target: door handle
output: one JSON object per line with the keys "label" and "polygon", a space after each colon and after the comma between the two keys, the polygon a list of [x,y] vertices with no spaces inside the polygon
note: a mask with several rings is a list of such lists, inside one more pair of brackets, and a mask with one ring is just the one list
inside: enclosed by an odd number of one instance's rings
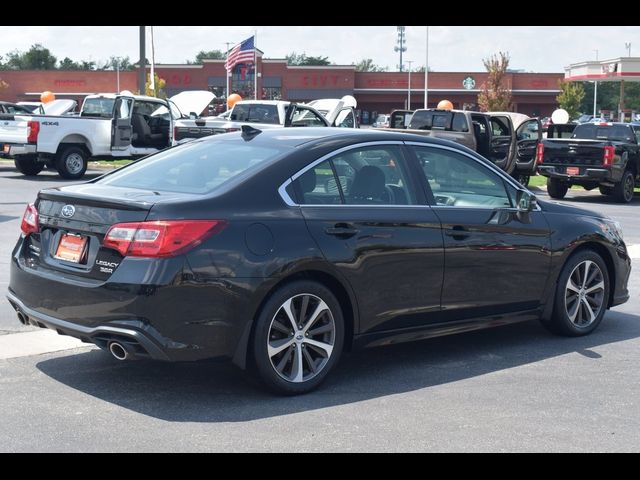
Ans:
{"label": "door handle", "polygon": [[329,227],[325,229],[325,233],[329,235],[335,236],[341,238],[349,238],[359,233],[359,230],[354,228],[353,225],[346,223],[337,223],[333,227]]}
{"label": "door handle", "polygon": [[451,237],[455,240],[463,240],[471,235],[471,232],[470,232],[462,226],[454,226],[445,230],[444,234]]}

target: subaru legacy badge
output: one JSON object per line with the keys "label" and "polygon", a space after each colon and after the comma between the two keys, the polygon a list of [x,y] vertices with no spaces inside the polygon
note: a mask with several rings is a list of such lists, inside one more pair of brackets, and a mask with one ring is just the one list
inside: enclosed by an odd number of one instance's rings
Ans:
{"label": "subaru legacy badge", "polygon": [[63,217],[68,218],[72,218],[75,213],[75,207],[72,205],[66,205],[62,207],[61,213]]}

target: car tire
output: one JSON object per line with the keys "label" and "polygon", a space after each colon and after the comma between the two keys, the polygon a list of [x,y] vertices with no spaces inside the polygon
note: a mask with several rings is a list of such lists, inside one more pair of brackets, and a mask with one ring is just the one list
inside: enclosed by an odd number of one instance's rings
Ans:
{"label": "car tire", "polygon": [[632,201],[634,196],[635,182],[635,176],[632,170],[626,169],[623,174],[620,182],[615,184],[612,191],[612,194],[616,202],[623,203],[628,203]]}
{"label": "car tire", "polygon": [[63,149],[58,155],[55,162],[55,166],[60,176],[66,179],[80,179],[86,172],[88,165],[88,154],[84,148],[74,146],[70,146]]}
{"label": "car tire", "polygon": [[549,330],[558,335],[574,337],[586,335],[594,331],[601,322],[608,306],[610,283],[608,272],[605,262],[599,254],[591,250],[583,250],[571,256],[566,263],[558,279],[552,316],[549,320],[543,323]]}
{"label": "car tire", "polygon": [[563,199],[565,196],[569,188],[568,184],[560,181],[557,179],[551,178],[547,178],[547,191],[550,197],[556,199]]}
{"label": "car tire", "polygon": [[34,176],[40,173],[44,168],[45,164],[43,163],[37,162],[37,157],[33,155],[22,155],[14,158],[14,163],[17,170],[21,173],[26,176]]}
{"label": "car tire", "polygon": [[612,195],[613,191],[613,187],[601,186],[599,186],[599,190],[602,195],[608,195],[606,196]]}
{"label": "car tire", "polygon": [[[267,387],[278,394],[291,395],[306,393],[316,388],[323,381],[339,360],[344,342],[344,323],[343,314],[339,303],[331,291],[322,284],[311,281],[295,281],[280,288],[268,299],[258,314],[253,334],[253,360],[259,377]],[[312,315],[319,309],[318,315]],[[299,320],[302,313],[303,320]]]}

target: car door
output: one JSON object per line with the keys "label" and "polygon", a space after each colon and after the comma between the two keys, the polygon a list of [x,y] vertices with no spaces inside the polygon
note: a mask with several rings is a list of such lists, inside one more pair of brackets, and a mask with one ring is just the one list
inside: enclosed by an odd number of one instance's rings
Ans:
{"label": "car door", "polygon": [[419,326],[430,322],[439,311],[443,269],[443,244],[439,220],[430,208],[424,205],[424,195],[414,184],[415,174],[408,164],[401,142],[385,142],[352,146],[318,160],[293,177],[294,190],[310,232],[327,260],[331,262],[356,292],[360,317],[360,327],[357,334]]}
{"label": "car door", "polygon": [[288,105],[285,114],[285,118],[284,127],[321,127],[330,126],[327,120],[315,109],[309,106],[292,103]]}
{"label": "car door", "polygon": [[490,129],[489,128],[490,136],[489,159],[501,169],[508,173],[512,172],[515,166],[515,149],[516,137],[511,119],[506,115],[491,115],[489,119]]}
{"label": "car door", "polygon": [[516,165],[517,171],[524,174],[533,174],[535,171],[535,158],[537,145],[542,138],[542,126],[540,120],[536,118],[532,118],[521,123],[516,131],[516,156],[517,154]]}
{"label": "car door", "polygon": [[419,164],[420,176],[435,213],[442,224],[445,252],[445,269],[442,298],[443,318],[451,321],[537,309],[540,305],[551,266],[550,231],[542,211],[521,212],[516,209],[517,188],[485,162],[470,155],[448,147],[413,144],[410,148]]}
{"label": "car door", "polygon": [[116,99],[114,110],[115,113],[112,122],[111,149],[114,150],[125,150],[131,145],[133,132],[132,129],[132,118],[131,118],[133,103],[133,98],[127,97],[120,97]]}

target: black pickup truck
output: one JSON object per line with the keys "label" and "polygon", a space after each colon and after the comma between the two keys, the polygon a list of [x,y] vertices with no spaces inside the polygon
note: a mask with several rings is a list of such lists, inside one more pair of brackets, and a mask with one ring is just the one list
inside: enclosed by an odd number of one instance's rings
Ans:
{"label": "black pickup truck", "polygon": [[579,185],[588,190],[598,187],[602,194],[612,196],[617,202],[628,203],[633,199],[634,189],[640,178],[640,126],[623,123],[589,123],[577,125],[570,138],[562,139],[545,139],[537,146],[536,159],[539,174],[547,177],[547,189],[550,196],[556,199],[562,199],[572,185]]}

